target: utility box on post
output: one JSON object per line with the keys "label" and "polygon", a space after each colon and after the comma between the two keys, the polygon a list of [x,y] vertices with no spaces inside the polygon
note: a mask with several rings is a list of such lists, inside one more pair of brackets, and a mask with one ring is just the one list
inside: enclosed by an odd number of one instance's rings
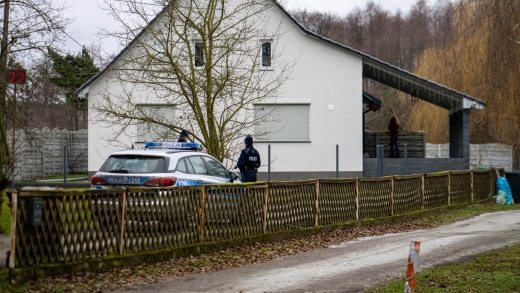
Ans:
{"label": "utility box on post", "polygon": [[39,226],[42,224],[43,206],[43,199],[41,198],[28,198],[26,202],[27,214],[27,226]]}

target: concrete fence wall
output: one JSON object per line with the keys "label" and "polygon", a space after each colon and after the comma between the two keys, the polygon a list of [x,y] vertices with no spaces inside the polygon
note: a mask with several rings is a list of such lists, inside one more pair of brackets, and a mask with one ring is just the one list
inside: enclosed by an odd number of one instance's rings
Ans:
{"label": "concrete fence wall", "polygon": [[[30,130],[25,129],[17,130],[15,136],[15,171],[14,177],[15,181],[30,180],[63,173],[63,169],[64,145],[67,145],[67,173],[74,173],[87,172],[88,141],[88,130],[73,131],[43,128]],[[12,129],[8,133],[9,148],[12,149]]]}
{"label": "concrete fence wall", "polygon": [[[495,143],[491,143],[487,144],[470,144],[470,168],[474,169],[479,166],[488,166],[498,168],[503,168],[507,171],[512,171],[513,157],[513,147],[510,145]],[[436,144],[426,143],[426,158],[449,158],[449,144]]]}

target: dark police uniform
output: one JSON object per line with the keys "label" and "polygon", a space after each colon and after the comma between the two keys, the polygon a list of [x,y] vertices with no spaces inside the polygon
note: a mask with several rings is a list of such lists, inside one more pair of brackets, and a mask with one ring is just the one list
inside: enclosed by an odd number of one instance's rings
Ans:
{"label": "dark police uniform", "polygon": [[247,147],[241,151],[241,153],[236,166],[240,169],[241,175],[241,182],[257,182],[257,169],[261,164],[260,155],[258,151],[252,147]]}

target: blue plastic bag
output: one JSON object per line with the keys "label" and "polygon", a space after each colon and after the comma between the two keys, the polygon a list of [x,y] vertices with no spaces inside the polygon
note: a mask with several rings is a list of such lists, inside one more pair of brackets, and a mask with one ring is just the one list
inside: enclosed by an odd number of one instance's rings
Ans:
{"label": "blue plastic bag", "polygon": [[509,183],[505,177],[498,177],[496,184],[497,191],[501,191],[500,190],[506,193],[506,204],[512,204],[512,194]]}

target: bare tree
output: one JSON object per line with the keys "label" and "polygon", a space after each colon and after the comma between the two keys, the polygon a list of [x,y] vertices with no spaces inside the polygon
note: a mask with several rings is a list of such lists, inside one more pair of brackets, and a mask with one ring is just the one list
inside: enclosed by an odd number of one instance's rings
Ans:
{"label": "bare tree", "polygon": [[[520,44],[515,39],[515,28],[519,27],[520,19],[520,2],[513,0],[494,1],[474,0],[462,0],[452,3],[455,13],[445,20],[445,22],[454,22],[453,36],[448,35],[446,45],[425,50],[420,57],[416,71],[421,75],[477,97],[487,102],[486,110],[472,114],[471,125],[472,142],[478,143],[497,142],[514,145],[517,159],[520,155],[520,121],[517,108],[520,101],[520,73],[516,65],[520,63]],[[421,102],[411,116],[415,129],[423,129],[427,131],[429,140],[435,142],[447,142],[449,137],[448,112],[432,105]]]}
{"label": "bare tree", "polygon": [[[118,38],[122,44],[131,44],[107,73],[111,86],[104,88],[98,96],[97,101],[91,108],[94,112],[93,121],[108,127],[119,127],[119,131],[106,139],[115,144],[121,143],[122,134],[132,137],[139,135],[132,130],[146,128],[145,132],[154,134],[153,139],[172,139],[182,129],[187,129],[206,151],[220,160],[233,158],[237,152],[237,145],[243,135],[253,132],[256,125],[272,118],[272,111],[255,110],[252,104],[263,101],[277,99],[281,85],[290,77],[295,60],[284,62],[282,48],[275,46],[283,33],[279,24],[269,18],[269,11],[276,8],[271,0],[232,1],[226,0],[182,1],[168,1],[165,6],[144,6],[140,0],[129,0],[125,2],[106,1],[111,13],[120,23],[124,30],[105,34]],[[176,112],[173,118],[170,109]],[[267,135],[267,133],[254,133],[258,135]]]}
{"label": "bare tree", "polygon": [[[50,45],[62,41],[65,36],[64,30],[70,21],[69,19],[63,17],[64,5],[55,5],[52,0],[4,0],[0,2],[0,6],[3,10],[2,19],[2,37],[0,43],[0,72],[6,73],[8,58],[19,60],[28,60],[36,54],[44,50]],[[10,153],[7,142],[6,131],[6,122],[10,120],[8,104],[8,86],[3,80],[0,84],[0,143],[1,147],[0,152],[0,189],[2,189],[7,185],[9,178]],[[18,101],[11,101],[12,106]]]}

